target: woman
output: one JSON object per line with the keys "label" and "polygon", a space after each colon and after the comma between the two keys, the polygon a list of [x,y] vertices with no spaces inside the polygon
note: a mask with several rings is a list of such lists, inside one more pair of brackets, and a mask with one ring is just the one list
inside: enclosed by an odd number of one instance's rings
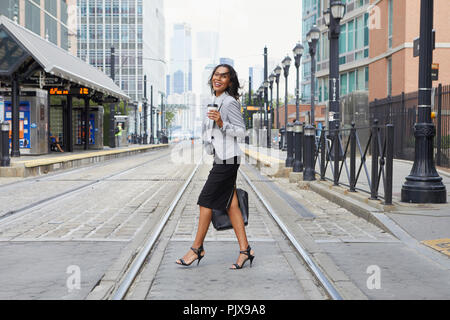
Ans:
{"label": "woman", "polygon": [[209,84],[214,97],[214,102],[218,107],[218,111],[208,111],[206,120],[203,124],[203,132],[214,148],[214,161],[212,169],[198,199],[197,203],[200,207],[200,215],[197,233],[192,247],[182,259],[178,259],[176,263],[185,266],[191,265],[196,259],[198,264],[205,254],[203,243],[212,218],[212,209],[222,209],[226,208],[239,243],[240,254],[236,262],[230,269],[241,269],[248,259],[252,265],[254,254],[248,243],[245,228],[236,193],[236,179],[240,161],[241,151],[235,138],[243,138],[245,134],[245,125],[242,117],[238,91],[240,86],[235,69],[226,63],[216,66],[210,78]]}

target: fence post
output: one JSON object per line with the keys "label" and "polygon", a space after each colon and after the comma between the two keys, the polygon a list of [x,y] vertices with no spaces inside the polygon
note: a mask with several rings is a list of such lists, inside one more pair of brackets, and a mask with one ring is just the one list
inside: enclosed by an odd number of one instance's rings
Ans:
{"label": "fence post", "polygon": [[405,139],[407,139],[408,135],[404,134],[406,133],[405,127],[406,129],[406,124],[408,117],[407,118],[405,99],[405,94],[406,93],[402,92],[401,97],[401,111],[402,109],[400,116],[401,129],[399,137],[400,139],[400,156],[403,160],[405,157]]}
{"label": "fence post", "polygon": [[321,181],[325,181],[325,170],[326,152],[326,146],[325,133],[326,127],[323,127],[322,132],[321,130],[320,143],[321,155],[321,159],[320,163],[321,163],[320,169]]}
{"label": "fence post", "polygon": [[371,179],[371,195],[370,199],[373,200],[377,200],[378,198],[377,189],[378,191],[378,141],[377,136],[378,124],[378,120],[374,119],[372,128],[371,153],[372,158]]}
{"label": "fence post", "polygon": [[350,133],[350,190],[351,192],[355,192],[356,180],[355,182],[356,168],[356,133],[355,122],[352,122],[351,125],[352,127]]}
{"label": "fence post", "polygon": [[442,149],[441,151],[442,143],[442,131],[441,127],[442,123],[442,84],[439,84],[438,89],[438,103],[437,124],[437,142],[436,140],[437,145],[436,166],[441,166],[441,156]]}
{"label": "fence post", "polygon": [[386,183],[384,192],[385,202],[386,205],[392,205],[392,199],[393,177],[393,164],[394,142],[394,125],[389,123],[386,127],[387,132],[386,133],[386,162]]}

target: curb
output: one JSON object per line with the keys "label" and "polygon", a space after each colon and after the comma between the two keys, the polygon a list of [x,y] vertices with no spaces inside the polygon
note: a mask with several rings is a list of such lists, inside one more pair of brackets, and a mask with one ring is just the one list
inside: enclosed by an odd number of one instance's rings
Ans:
{"label": "curb", "polygon": [[[312,182],[308,182],[307,185],[309,189],[317,193],[332,202],[346,209],[355,215],[362,218],[380,228],[391,235],[396,236],[376,215],[381,214],[389,210],[384,210],[379,207],[389,207],[393,208],[395,206],[385,206],[380,204],[375,200],[371,200],[365,199],[369,202],[374,202],[369,204],[361,201],[363,197],[356,193],[351,193],[347,190],[340,187],[333,186],[331,183],[320,181],[316,181]],[[305,185],[304,181],[299,181],[299,187]]]}
{"label": "curb", "polygon": [[150,151],[155,149],[166,148],[170,146],[167,144],[163,144],[161,145],[154,145],[143,147],[136,147],[128,149],[92,152],[83,154],[78,154],[52,158],[21,161],[13,163],[11,167],[0,167],[0,177],[20,177],[24,178],[32,176],[37,176],[47,174],[51,172],[80,167],[87,164],[90,164],[133,155]]}

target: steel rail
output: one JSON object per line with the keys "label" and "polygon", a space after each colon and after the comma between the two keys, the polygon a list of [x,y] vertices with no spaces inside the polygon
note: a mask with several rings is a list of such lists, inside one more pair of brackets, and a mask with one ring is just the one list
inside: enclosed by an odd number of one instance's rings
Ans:
{"label": "steel rail", "polygon": [[242,171],[244,170],[239,170],[242,175],[253,190],[267,209],[273,218],[284,233],[297,250],[310,269],[326,291],[333,300],[343,300],[342,296],[338,292],[335,288],[330,282],[325,275],[316,264],[310,257],[309,255],[298,242],[285,225],[280,219],[266,199],[251,181],[247,175]]}
{"label": "steel rail", "polygon": [[[82,191],[97,184],[105,181],[110,178],[119,176],[133,170],[170,155],[169,153],[151,159],[127,169],[108,175],[90,182],[81,186],[76,187],[65,191],[55,195],[33,202],[20,208],[3,213],[0,217],[0,222],[3,226],[6,222],[4,221],[17,214],[37,207],[41,205],[45,205],[54,201],[59,200],[77,193]],[[60,174],[64,174],[67,172],[63,172]],[[31,183],[34,181],[29,181],[27,182]]]}
{"label": "steel rail", "polygon": [[133,262],[131,268],[127,271],[123,280],[111,300],[122,300],[125,296],[129,289],[133,283],[139,271],[143,265],[147,256],[150,252],[167,222],[184,193],[187,187],[190,183],[193,177],[197,171],[202,161],[200,161],[196,166],[189,177],[172,202],[171,205],[162,219],[153,235],[147,242],[144,248],[140,252]]}

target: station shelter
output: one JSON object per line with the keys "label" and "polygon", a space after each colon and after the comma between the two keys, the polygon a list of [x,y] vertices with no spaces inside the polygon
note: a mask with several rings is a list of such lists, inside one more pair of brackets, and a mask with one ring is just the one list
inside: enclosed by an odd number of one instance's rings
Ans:
{"label": "station shelter", "polygon": [[78,149],[103,149],[103,120],[104,106],[131,100],[106,74],[59,47],[12,21],[4,16],[0,16],[0,121],[10,121],[10,145],[12,158],[25,154],[36,155],[50,153],[52,141],[58,140],[64,152],[72,152]]}

